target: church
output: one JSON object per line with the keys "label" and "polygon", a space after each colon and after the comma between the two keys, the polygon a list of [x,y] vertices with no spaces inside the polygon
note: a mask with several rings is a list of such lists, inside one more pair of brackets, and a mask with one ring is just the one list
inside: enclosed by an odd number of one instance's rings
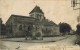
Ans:
{"label": "church", "polygon": [[9,37],[22,37],[31,35],[32,36],[49,36],[60,35],[59,30],[59,26],[52,21],[51,21],[47,19],[46,18],[44,15],[44,13],[40,7],[39,6],[35,6],[33,10],[29,13],[29,16],[13,15],[11,15],[9,19],[8,19],[6,23],[7,35]]}

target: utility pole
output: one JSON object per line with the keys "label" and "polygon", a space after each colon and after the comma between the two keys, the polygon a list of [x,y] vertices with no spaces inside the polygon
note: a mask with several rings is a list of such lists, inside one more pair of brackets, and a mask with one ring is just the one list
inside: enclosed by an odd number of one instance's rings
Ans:
{"label": "utility pole", "polygon": [[[78,24],[80,24],[80,0],[71,0],[71,4],[73,8],[73,10],[79,10],[79,16],[77,18]],[[77,7],[77,8],[76,9],[76,7]]]}

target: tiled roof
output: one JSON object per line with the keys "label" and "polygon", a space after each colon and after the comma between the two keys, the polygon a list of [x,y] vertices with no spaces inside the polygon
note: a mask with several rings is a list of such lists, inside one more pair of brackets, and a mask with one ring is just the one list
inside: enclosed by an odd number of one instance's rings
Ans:
{"label": "tiled roof", "polygon": [[11,17],[16,17],[27,18],[31,18],[35,19],[35,18],[28,16],[16,15],[11,15]]}
{"label": "tiled roof", "polygon": [[25,20],[30,19],[35,20],[35,18],[28,16],[16,15],[12,14],[9,18],[5,24],[9,21],[11,21],[9,20],[15,17],[15,18],[20,20],[23,19],[27,19]]}
{"label": "tiled roof", "polygon": [[42,25],[50,26],[54,26],[52,25],[57,26],[57,24],[56,24],[52,21],[48,21],[46,20],[42,22],[44,24]]}
{"label": "tiled roof", "polygon": [[46,19],[42,21],[39,20],[35,18],[28,16],[15,15],[11,15],[7,22],[10,21],[11,18],[15,17],[16,19],[17,20],[21,22],[21,21],[26,22],[27,21],[28,22],[32,22],[34,24],[39,25],[50,26],[54,26],[52,25],[56,26],[58,25],[53,22]]}

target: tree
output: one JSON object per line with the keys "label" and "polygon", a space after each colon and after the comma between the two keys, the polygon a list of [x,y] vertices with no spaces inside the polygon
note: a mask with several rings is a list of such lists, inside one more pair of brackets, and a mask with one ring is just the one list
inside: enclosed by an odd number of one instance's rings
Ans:
{"label": "tree", "polygon": [[32,40],[33,35],[32,34],[33,30],[33,26],[31,24],[30,26],[29,24],[28,29],[26,32],[26,41],[27,39],[27,38],[31,38]]}
{"label": "tree", "polygon": [[71,28],[71,26],[69,24],[65,23],[59,23],[59,28],[60,26],[59,30],[61,34],[62,32],[62,35],[66,35],[65,34],[70,32]]}
{"label": "tree", "polygon": [[1,24],[1,35],[6,35],[7,30],[6,32],[6,26],[3,24]]}
{"label": "tree", "polygon": [[80,25],[78,23],[77,25],[76,28],[77,26],[76,34],[77,40],[76,38],[75,44],[76,44],[80,45]]}
{"label": "tree", "polygon": [[75,27],[77,27],[76,34],[80,35],[80,25],[79,24]]}
{"label": "tree", "polygon": [[33,26],[29,25],[31,26],[28,26],[28,30],[25,32],[27,32],[26,35],[32,37],[32,34]]}

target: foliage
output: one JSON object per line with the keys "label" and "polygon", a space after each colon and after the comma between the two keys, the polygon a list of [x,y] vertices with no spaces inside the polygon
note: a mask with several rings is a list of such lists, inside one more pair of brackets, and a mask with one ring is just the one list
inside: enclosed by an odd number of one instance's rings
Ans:
{"label": "foliage", "polygon": [[1,24],[1,35],[6,35],[6,26],[3,24]]}
{"label": "foliage", "polygon": [[32,37],[32,34],[33,26],[29,25],[31,26],[28,26],[28,30],[26,32],[26,36],[31,37]]}
{"label": "foliage", "polygon": [[76,32],[79,36],[80,34],[80,25],[79,24],[76,26],[77,28]]}
{"label": "foliage", "polygon": [[40,37],[41,35],[41,33],[39,31],[37,34],[36,32],[36,37]]}
{"label": "foliage", "polygon": [[71,28],[71,26],[69,24],[65,23],[59,23],[59,28],[60,26],[59,30],[61,33],[65,33],[70,32]]}

